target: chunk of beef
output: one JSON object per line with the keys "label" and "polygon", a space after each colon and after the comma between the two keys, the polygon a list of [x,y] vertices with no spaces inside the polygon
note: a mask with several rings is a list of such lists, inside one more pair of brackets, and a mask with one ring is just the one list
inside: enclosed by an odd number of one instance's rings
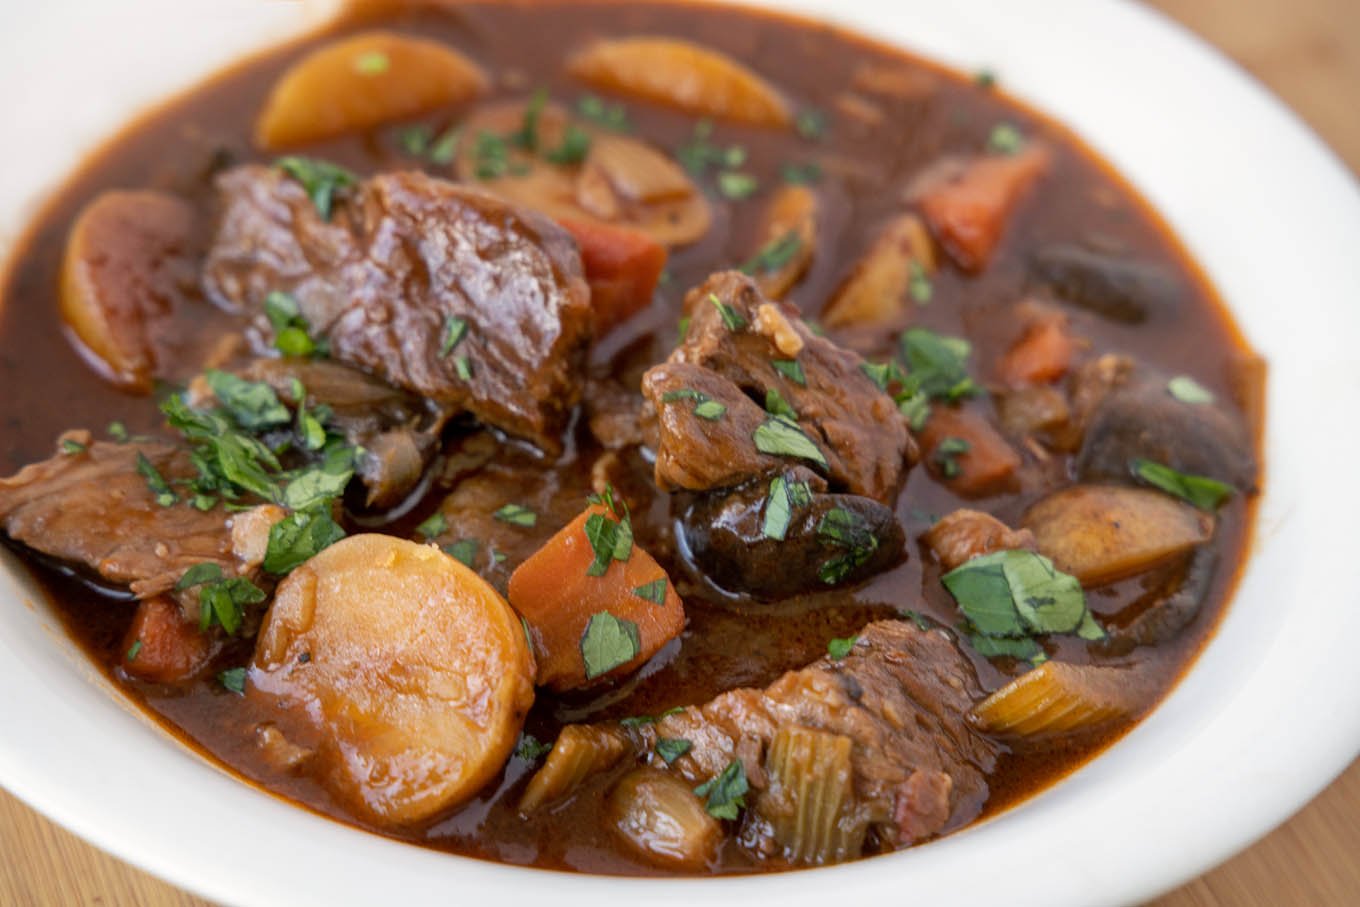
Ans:
{"label": "chunk of beef", "polygon": [[642,444],[644,440],[639,418],[643,401],[635,386],[627,387],[617,379],[611,378],[593,378],[588,382],[583,403],[590,432],[603,447],[609,450],[618,450]]}
{"label": "chunk of beef", "polygon": [[863,496],[824,493],[825,482],[807,470],[799,468],[768,481],[759,479],[724,495],[713,493],[697,497],[682,519],[686,541],[695,563],[712,582],[725,589],[769,600],[786,598],[803,591],[855,583],[894,565],[903,558],[905,535],[891,508]]}
{"label": "chunk of beef", "polygon": [[1071,244],[1053,244],[1039,249],[1031,259],[1031,267],[1038,281],[1052,288],[1059,298],[1114,321],[1129,324],[1143,324],[1152,313],[1174,314],[1182,303],[1183,287],[1165,267]]}
{"label": "chunk of beef", "polygon": [[952,570],[973,558],[1003,550],[1036,550],[1036,541],[1033,533],[1026,529],[1016,530],[1012,529],[988,513],[967,509],[959,509],[941,518],[922,536],[922,540],[934,553],[944,570]]}
{"label": "chunk of beef", "polygon": [[[204,275],[208,292],[223,305],[258,314],[271,290],[292,293],[313,333],[327,339],[333,359],[362,368],[394,386],[454,409],[465,408],[483,421],[555,452],[561,448],[561,433],[580,394],[582,361],[590,336],[592,313],[579,254],[571,236],[547,218],[483,193],[411,171],[369,178],[338,201],[330,221],[322,218],[299,182],[274,169],[250,165],[226,172],[217,181],[222,207]],[[266,334],[270,326],[262,316],[256,322]]]}
{"label": "chunk of beef", "polygon": [[[0,480],[0,525],[10,538],[57,561],[89,570],[107,584],[128,589],[136,598],[147,598],[171,591],[187,569],[201,563],[217,564],[225,575],[254,576],[263,560],[270,527],[284,516],[280,509],[270,504],[232,515],[220,507],[204,512],[182,499],[163,507],[139,467],[141,457],[169,483],[196,475],[187,450],[157,441],[131,444],[90,443],[88,432],[70,432],[63,439],[69,451],[28,466],[10,478]],[[196,610],[196,599],[182,602]]]}
{"label": "chunk of beef", "polygon": [[1075,465],[1077,476],[1083,480],[1110,479],[1128,480],[1133,460],[1149,459],[1183,473],[1212,477],[1244,490],[1255,489],[1257,472],[1252,443],[1244,422],[1236,413],[1216,403],[1184,403],[1170,394],[1166,376],[1148,369],[1140,369],[1121,384],[1110,389],[1090,411]]}
{"label": "chunk of beef", "polygon": [[397,506],[413,491],[438,450],[440,433],[449,414],[436,404],[395,388],[359,370],[330,361],[288,358],[255,360],[239,373],[247,380],[268,383],[290,408],[296,409],[300,401],[295,398],[295,381],[305,390],[307,407],[325,406],[330,412],[328,423],[343,434],[347,441],[365,450],[355,470],[367,489],[367,505],[382,509]]}
{"label": "chunk of beef", "polygon": [[[895,402],[864,374],[862,358],[814,334],[794,313],[762,297],[751,279],[733,271],[717,274],[687,295],[686,303],[691,319],[686,339],[663,364],[652,369],[643,377],[643,391],[651,406],[643,418],[655,419],[658,437],[656,480],[661,488],[704,491],[733,486],[793,465],[815,465],[834,489],[891,503],[916,452]],[[797,427],[826,462],[756,449],[755,429],[770,419],[760,407],[774,391],[797,413]],[[696,399],[673,393],[688,388],[723,404],[727,411],[711,420],[696,412]]]}
{"label": "chunk of beef", "polygon": [[988,795],[986,776],[996,762],[998,747],[972,730],[965,715],[982,694],[971,668],[942,629],[923,631],[909,622],[885,621],[866,625],[847,655],[839,660],[826,657],[801,670],[786,674],[764,690],[735,689],[702,706],[690,706],[636,732],[648,752],[659,737],[690,740],[691,749],[670,766],[694,784],[719,775],[730,762],[740,760],[753,791],[740,838],[761,854],[778,854],[780,846],[762,817],[762,799],[769,794],[770,780],[765,759],[771,741],[782,727],[802,727],[847,736],[852,742],[852,788],[855,807],[845,812],[873,827],[883,847],[902,847],[962,825],[977,816]]}

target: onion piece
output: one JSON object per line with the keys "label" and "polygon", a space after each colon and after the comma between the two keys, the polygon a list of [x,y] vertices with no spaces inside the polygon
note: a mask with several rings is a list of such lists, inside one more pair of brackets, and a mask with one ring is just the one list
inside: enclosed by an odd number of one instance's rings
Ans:
{"label": "onion piece", "polygon": [[562,799],[574,792],[577,786],[592,775],[610,768],[619,761],[630,746],[629,740],[621,730],[612,726],[590,725],[569,725],[561,731],[544,764],[530,781],[520,801],[519,810],[522,815],[528,815],[545,805]]}
{"label": "onion piece", "polygon": [[605,805],[608,826],[627,847],[648,862],[670,869],[696,871],[704,869],[714,857],[723,833],[720,823],[708,814],[703,803],[684,780],[670,773],[654,768],[640,768],[626,775],[611,791]]}

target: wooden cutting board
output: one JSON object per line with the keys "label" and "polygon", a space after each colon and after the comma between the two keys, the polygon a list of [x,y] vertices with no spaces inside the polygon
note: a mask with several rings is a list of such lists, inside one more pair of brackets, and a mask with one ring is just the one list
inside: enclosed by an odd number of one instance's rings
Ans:
{"label": "wooden cutting board", "polygon": [[[1156,6],[1220,47],[1273,89],[1315,128],[1356,172],[1360,170],[1360,3],[1356,0],[1150,0]],[[1358,761],[1330,788],[1290,822],[1235,859],[1156,902],[1155,907],[1274,907],[1278,905],[1309,905],[1313,907],[1360,904],[1360,765]],[[173,888],[93,848],[50,823],[8,795],[0,791],[0,904],[28,907],[72,907],[76,905],[138,905],[142,907],[208,907],[207,902]]]}

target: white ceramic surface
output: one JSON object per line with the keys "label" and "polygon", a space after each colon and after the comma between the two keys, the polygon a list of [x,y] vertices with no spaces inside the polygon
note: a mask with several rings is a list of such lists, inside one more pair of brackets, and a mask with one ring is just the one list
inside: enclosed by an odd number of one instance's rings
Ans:
{"label": "white ceramic surface", "polygon": [[[916,850],[826,870],[761,878],[676,881],[602,879],[511,868],[424,851],[331,823],[245,786],[190,754],[140,716],[73,650],[7,554],[0,573],[0,783],[77,834],[173,882],[223,902],[251,905],[481,903],[597,904],[637,897],[648,903],[821,903],[868,895],[880,902],[1098,904],[1140,900],[1203,871],[1279,823],[1329,782],[1360,751],[1360,565],[1354,521],[1360,502],[1353,461],[1360,408],[1360,193],[1343,167],[1285,108],[1217,54],[1144,8],[1113,0],[799,0],[778,6],[819,14],[964,68],[992,66],[1010,90],[1070,125],[1116,165],[1165,215],[1227,299],[1248,336],[1271,360],[1266,487],[1256,548],[1234,606],[1196,667],[1160,709],[1111,751],[1050,791],[1001,817]],[[35,204],[92,144],[144,105],[258,45],[300,28],[316,10],[271,0],[48,0],[42,4],[0,0],[0,118],[6,137],[0,170],[0,257]],[[3,392],[38,393],[39,381]]]}

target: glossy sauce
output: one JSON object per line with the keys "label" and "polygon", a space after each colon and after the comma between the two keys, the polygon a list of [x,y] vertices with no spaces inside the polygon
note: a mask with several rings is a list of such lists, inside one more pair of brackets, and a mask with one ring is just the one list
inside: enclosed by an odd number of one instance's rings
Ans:
{"label": "glossy sauce", "polygon": [[[1026,292],[1028,252],[1044,243],[1096,239],[1172,269],[1188,297],[1173,320],[1154,314],[1144,325],[1124,326],[1069,308],[1076,333],[1091,339],[1095,351],[1122,351],[1171,372],[1189,372],[1222,398],[1230,397],[1227,375],[1243,344],[1216,297],[1154,214],[1065,130],[968,79],[821,26],[736,10],[647,3],[573,4],[469,4],[444,10],[407,12],[382,23],[456,46],[497,75],[496,96],[521,98],[538,85],[568,105],[587,90],[564,75],[560,63],[571,50],[596,37],[642,33],[678,35],[720,49],[752,65],[798,105],[833,112],[826,138],[814,145],[791,134],[718,123],[713,142],[744,145],[762,186],[778,186],[781,164],[818,159],[826,174],[818,188],[825,213],[813,267],[789,297],[812,319],[885,221],[903,209],[902,195],[914,174],[945,153],[982,148],[996,123],[1010,122],[1054,152],[1049,173],[1018,210],[987,270],[973,278],[942,267],[930,305],[915,307],[912,323],[973,341],[972,373],[981,381],[1018,332],[1006,311]],[[0,383],[10,391],[0,401],[0,474],[47,456],[59,432],[122,420],[132,432],[158,433],[159,414],[150,401],[115,391],[86,366],[65,337],[56,313],[57,276],[67,232],[80,208],[104,189],[146,187],[173,191],[211,212],[211,175],[226,164],[267,159],[250,147],[251,126],[276,75],[321,38],[310,38],[229,71],[135,124],[89,161],[48,206],[18,250],[0,298]],[[659,557],[685,598],[689,628],[636,678],[593,698],[540,696],[525,730],[550,741],[562,722],[655,713],[675,705],[700,703],[733,686],[761,685],[824,654],[827,639],[852,635],[868,620],[914,611],[952,627],[958,611],[938,581],[939,569],[912,540],[906,562],[852,590],[826,592],[770,607],[730,601],[699,583],[674,550],[671,508],[647,480],[648,466],[633,456],[634,490],[651,504],[633,510],[639,543]],[[525,821],[513,809],[531,765],[513,757],[498,784],[434,827],[397,837],[459,853],[541,867],[638,874],[657,872],[616,849],[599,817],[603,792],[618,774],[596,777],[570,804]],[[741,263],[753,253],[764,194],[746,203],[714,198],[715,224],[703,241],[674,251],[657,302],[595,345],[591,370],[636,379],[675,346],[681,296],[715,270]],[[194,746],[244,776],[327,815],[355,822],[314,779],[276,774],[258,757],[251,728],[273,716],[249,699],[226,693],[211,676],[187,690],[148,685],[118,675],[124,689]],[[1246,552],[1253,507],[1239,495],[1222,510],[1215,542],[1223,564],[1196,622],[1172,642],[1103,663],[1154,659],[1165,690],[1189,663],[1219,618]],[[36,568],[73,635],[113,674],[132,608],[55,569]],[[991,783],[990,813],[1039,791],[1124,733],[1122,727],[1106,738],[1004,758]],[[836,112],[836,99],[865,67],[909,70],[921,91],[910,98],[874,98],[886,115],[878,126],[858,126]],[[400,151],[395,125],[305,148],[364,174],[418,165]],[[898,501],[898,516],[913,541],[939,515],[966,505],[917,466]],[[690,139],[693,117],[625,101],[637,135],[668,151]],[[564,482],[582,482],[596,451],[579,423],[558,469]],[[1148,579],[1135,578],[1089,593],[1097,617],[1109,616],[1136,597]],[[1024,667],[981,658],[963,646],[986,690],[995,689]],[[978,505],[1013,525],[1036,493],[990,497]],[[1071,636],[1051,639],[1050,656],[1077,663],[1092,661],[1085,643]],[[750,872],[763,868],[729,841],[718,872]],[[435,491],[389,532],[407,535],[417,519],[437,506],[444,492]],[[215,670],[246,663],[252,643],[242,640],[223,654]],[[439,131],[466,111],[451,109],[421,119]],[[371,25],[352,22],[329,29],[326,38]],[[968,404],[986,412],[992,405],[983,397]]]}

